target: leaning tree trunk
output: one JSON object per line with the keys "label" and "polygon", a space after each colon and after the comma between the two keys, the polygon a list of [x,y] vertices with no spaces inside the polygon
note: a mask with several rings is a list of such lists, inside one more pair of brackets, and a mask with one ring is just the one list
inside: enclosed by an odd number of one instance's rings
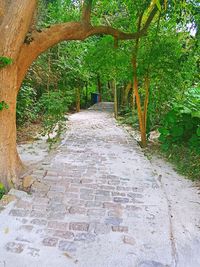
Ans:
{"label": "leaning tree trunk", "polygon": [[19,185],[18,179],[19,175],[22,171],[23,167],[22,163],[18,155],[16,145],[16,108],[17,86],[17,70],[15,66],[11,66],[13,67],[8,67],[1,70],[0,75],[0,99],[5,102],[8,106],[8,108],[4,108],[0,113],[0,180],[4,185],[7,189]]}
{"label": "leaning tree trunk", "polygon": [[13,63],[10,67],[0,68],[0,102],[4,101],[9,105],[9,109],[3,109],[0,113],[0,181],[8,188],[19,185],[19,176],[23,169],[23,166],[17,152],[16,143],[16,98],[22,82],[28,69],[32,63],[38,56],[49,48],[62,41],[67,40],[83,40],[90,36],[98,34],[106,34],[111,35],[118,39],[126,40],[139,38],[145,34],[157,11],[157,6],[152,10],[146,22],[141,30],[135,33],[125,33],[113,28],[109,26],[93,26],[90,21],[92,4],[92,0],[86,0],[83,2],[82,19],[78,22],[69,22],[53,25],[50,27],[36,31],[34,24],[34,15],[37,5],[38,0],[33,0],[29,1],[25,0],[10,1],[6,0],[0,0],[0,57],[6,57],[12,59]]}

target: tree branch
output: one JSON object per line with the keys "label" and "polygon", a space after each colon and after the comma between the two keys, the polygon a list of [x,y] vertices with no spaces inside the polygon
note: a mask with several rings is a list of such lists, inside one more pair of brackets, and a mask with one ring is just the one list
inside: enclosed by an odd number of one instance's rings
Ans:
{"label": "tree branch", "polygon": [[[34,31],[31,36],[32,40],[29,44],[24,44],[22,48],[17,62],[18,68],[18,84],[20,85],[23,79],[28,68],[32,63],[41,53],[45,51],[49,48],[62,41],[69,40],[83,40],[89,37],[89,36],[101,34],[111,35],[117,39],[122,40],[136,39],[141,37],[146,34],[148,28],[156,13],[158,9],[154,8],[150,14],[145,24],[141,30],[135,33],[126,33],[114,28],[107,26],[93,26],[80,22],[69,22],[61,24],[54,25],[48,28],[43,29],[41,32]],[[86,20],[84,22],[88,21],[88,14],[83,16]],[[85,3],[92,3],[92,0],[86,0]]]}
{"label": "tree branch", "polygon": [[87,24],[89,25],[91,20],[92,3],[92,0],[85,0],[83,4],[82,19],[82,23]]}

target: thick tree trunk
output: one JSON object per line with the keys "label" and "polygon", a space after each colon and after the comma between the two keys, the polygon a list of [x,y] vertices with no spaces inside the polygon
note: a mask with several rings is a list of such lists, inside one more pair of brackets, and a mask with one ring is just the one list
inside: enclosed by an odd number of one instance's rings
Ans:
{"label": "thick tree trunk", "polygon": [[4,68],[4,69],[0,71],[0,100],[6,102],[8,109],[4,108],[0,113],[0,181],[4,184],[7,189],[14,186],[16,187],[20,184],[18,178],[23,169],[22,163],[18,155],[16,145],[16,108],[17,86],[17,70],[15,66]]}
{"label": "thick tree trunk", "polygon": [[141,136],[141,143],[142,147],[145,147],[146,145],[146,131],[144,127],[144,118],[141,106],[141,102],[139,93],[138,88],[138,81],[136,75],[134,75],[134,95],[135,93],[137,107],[138,115],[139,124]]}
{"label": "thick tree trunk", "polygon": [[76,88],[76,112],[80,112],[80,102],[81,98],[80,93],[80,88]]}
{"label": "thick tree trunk", "polygon": [[125,89],[123,102],[124,106],[126,106],[128,101],[128,96],[130,91],[132,87],[132,83],[130,82],[129,82],[126,87]]}
{"label": "thick tree trunk", "polygon": [[116,80],[113,80],[112,83],[114,94],[114,114],[116,120],[118,116],[118,96],[117,91]]}
{"label": "thick tree trunk", "polygon": [[98,93],[102,95],[102,86],[100,76],[101,75],[97,75],[97,83]]}

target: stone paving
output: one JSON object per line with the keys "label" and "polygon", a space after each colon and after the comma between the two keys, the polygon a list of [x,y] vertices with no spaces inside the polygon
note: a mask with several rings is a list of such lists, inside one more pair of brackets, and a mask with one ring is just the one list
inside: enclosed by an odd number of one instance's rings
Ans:
{"label": "stone paving", "polygon": [[111,114],[92,110],[78,113],[70,116],[69,128],[60,145],[54,153],[46,157],[37,169],[31,174],[36,180],[32,186],[30,194],[12,189],[7,199],[15,200],[7,205],[2,204],[0,216],[0,267],[24,267],[28,266],[69,267],[169,267],[200,267],[200,198],[197,189],[193,183],[179,176],[171,169],[158,162],[152,163],[144,156],[142,151],[126,131],[117,125]]}

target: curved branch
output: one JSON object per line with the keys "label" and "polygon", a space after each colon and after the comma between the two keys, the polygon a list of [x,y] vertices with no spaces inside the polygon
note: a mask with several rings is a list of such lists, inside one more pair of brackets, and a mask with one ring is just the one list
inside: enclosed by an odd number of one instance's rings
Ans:
{"label": "curved branch", "polygon": [[[148,28],[156,13],[158,9],[154,8],[150,14],[145,24],[142,29],[138,32],[134,33],[126,33],[117,29],[113,28],[109,26],[91,26],[90,24],[86,24],[81,22],[69,22],[61,24],[54,25],[41,31],[41,32],[34,31],[31,37],[33,41],[29,44],[24,44],[22,48],[17,62],[18,68],[18,85],[20,85],[25,75],[28,68],[32,63],[41,53],[45,51],[49,48],[60,42],[67,40],[83,40],[89,37],[89,36],[101,34],[111,35],[117,39],[123,40],[136,39],[146,34]],[[90,2],[92,0],[87,0]]]}

